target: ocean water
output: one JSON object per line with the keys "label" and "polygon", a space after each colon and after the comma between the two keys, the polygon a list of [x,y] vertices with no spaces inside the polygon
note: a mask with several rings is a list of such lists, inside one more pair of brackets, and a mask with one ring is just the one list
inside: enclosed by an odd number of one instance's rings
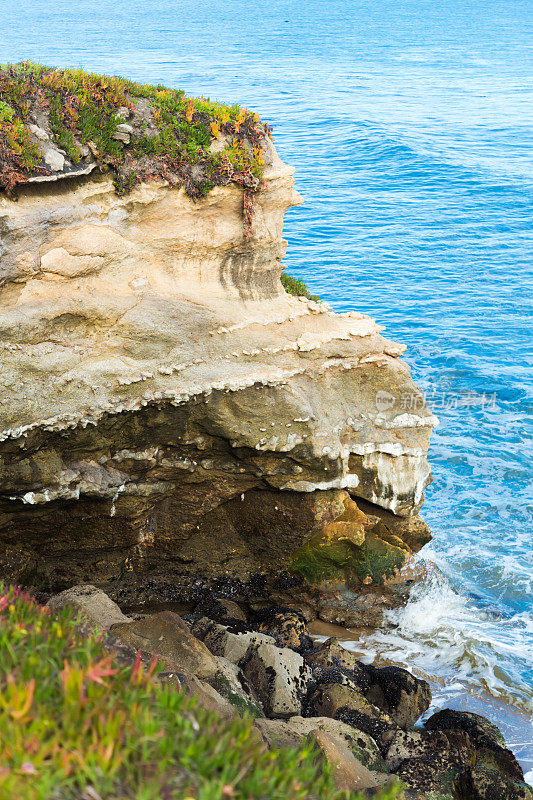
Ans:
{"label": "ocean water", "polygon": [[287,268],[336,309],[365,311],[387,326],[386,335],[409,345],[406,358],[440,421],[429,452],[435,480],[428,490],[424,516],[436,536],[420,557],[428,564],[429,579],[415,589],[406,608],[390,614],[388,628],[362,642],[366,649],[437,678],[436,704],[460,705],[466,695],[503,727],[524,766],[533,767],[533,728],[527,726],[533,709],[533,578],[531,464],[531,349],[533,145],[533,3],[528,0],[323,0],[289,0],[179,0],[127,2],[0,0],[0,63],[28,59],[56,65],[76,66],[184,88],[187,92],[246,104],[274,126],[275,142],[282,158],[297,167],[297,185],[306,203],[286,214]]}

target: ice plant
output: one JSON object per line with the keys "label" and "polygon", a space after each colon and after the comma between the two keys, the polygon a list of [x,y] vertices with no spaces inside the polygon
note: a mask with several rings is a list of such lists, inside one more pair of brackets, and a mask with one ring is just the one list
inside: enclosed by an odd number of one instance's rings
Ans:
{"label": "ice plant", "polygon": [[86,672],[86,675],[89,680],[99,683],[104,686],[108,685],[102,678],[107,677],[117,674],[118,670],[111,668],[111,661],[109,657],[101,659],[97,664],[90,664]]}
{"label": "ice plant", "polygon": [[[273,751],[258,746],[251,719],[224,720],[203,710],[196,701],[172,687],[162,688],[155,679],[158,667],[154,658],[146,670],[140,652],[132,664],[117,664],[106,647],[106,641],[87,633],[67,608],[55,617],[20,590],[0,586],[2,613],[0,617],[0,797],[36,800],[52,797],[71,798],[78,797],[156,800],[225,800],[262,800],[267,797],[271,800],[346,800],[347,794],[336,789],[330,772],[310,745]],[[392,794],[382,793],[379,800],[390,800],[398,794],[395,789]]]}
{"label": "ice plant", "polygon": [[[159,179],[183,188],[190,197],[197,199],[207,194],[214,186],[235,183],[248,192],[256,192],[264,188],[262,148],[271,128],[261,123],[257,115],[236,105],[228,106],[203,98],[189,98],[179,89],[142,85],[122,78],[93,75],[80,69],[60,70],[25,62],[17,65],[0,66],[0,186],[12,197],[15,187],[33,177],[50,175],[50,169],[31,133],[32,112],[38,111],[41,119],[46,119],[55,145],[64,152],[71,166],[76,167],[90,154],[101,170],[113,170],[116,191],[123,196],[141,182]],[[210,144],[224,133],[228,139],[220,150],[213,151]],[[127,140],[121,139],[119,129],[125,118],[129,119]]]}

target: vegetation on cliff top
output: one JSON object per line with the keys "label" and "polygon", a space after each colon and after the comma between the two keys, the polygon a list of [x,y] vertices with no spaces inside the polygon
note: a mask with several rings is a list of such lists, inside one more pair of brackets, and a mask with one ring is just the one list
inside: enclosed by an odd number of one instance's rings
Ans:
{"label": "vegetation on cliff top", "polygon": [[71,168],[89,161],[114,170],[117,192],[125,193],[142,181],[165,179],[172,185],[182,186],[192,198],[204,196],[214,186],[234,182],[244,187],[246,195],[261,189],[263,170],[262,143],[271,130],[256,115],[236,105],[228,106],[207,99],[188,97],[182,90],[140,84],[121,78],[90,74],[81,69],[55,69],[26,62],[15,65],[0,66],[0,186],[10,195],[16,185],[25,182],[32,176],[52,174],[43,156],[42,142],[29,125],[36,125],[52,136],[50,142],[65,153]]}
{"label": "vegetation on cliff top", "polygon": [[[116,661],[106,649],[104,640],[83,630],[67,609],[56,616],[17,589],[0,586],[0,796],[32,800],[77,800],[81,797],[146,800],[298,800],[313,798],[324,800],[357,800],[357,796],[336,790],[331,772],[308,743],[296,749],[267,750],[254,735],[251,718],[224,720],[202,709],[197,702],[174,688],[161,686],[153,679],[157,669],[154,661],[148,670],[139,659],[132,665]],[[380,793],[381,800],[390,800],[398,794],[397,789]]]}

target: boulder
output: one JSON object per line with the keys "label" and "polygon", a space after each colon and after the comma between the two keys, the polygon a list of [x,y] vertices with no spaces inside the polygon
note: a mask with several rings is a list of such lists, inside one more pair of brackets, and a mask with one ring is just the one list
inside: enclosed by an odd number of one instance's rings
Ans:
{"label": "boulder", "polygon": [[319,684],[342,684],[362,693],[370,703],[387,714],[394,723],[403,728],[410,728],[427,709],[431,701],[431,694],[428,682],[417,678],[406,670],[399,667],[387,667],[379,669],[359,662],[354,655],[342,647],[336,639],[329,639],[305,656],[307,662],[311,667],[315,678]]}
{"label": "boulder", "polygon": [[449,737],[453,734],[457,735],[462,732],[467,734],[475,749],[475,762],[477,767],[504,774],[513,780],[521,782],[524,778],[523,771],[512,752],[505,747],[505,739],[497,727],[483,716],[472,713],[446,709],[431,716],[425,723],[426,729],[432,731],[441,731]]}
{"label": "boulder", "polygon": [[312,678],[311,672],[300,655],[287,648],[279,648],[267,643],[257,645],[252,643],[242,663],[242,668],[245,675],[253,687],[261,702],[267,716],[285,718],[300,714],[302,710],[302,705]]}
{"label": "boulder", "polygon": [[334,667],[342,668],[348,670],[353,671],[359,668],[360,664],[354,653],[345,648],[334,638],[330,638],[325,641],[315,646],[313,650],[305,655],[305,660],[314,670],[315,666],[327,669]]}
{"label": "boulder", "polygon": [[214,655],[223,657],[236,664],[242,660],[251,646],[265,644],[274,645],[275,641],[273,637],[253,631],[246,630],[244,626],[241,631],[237,625],[228,626],[214,622],[206,618],[202,618],[192,626],[191,631],[195,636],[203,642]]}
{"label": "boulder", "polygon": [[255,626],[257,630],[273,637],[278,647],[288,647],[300,653],[304,653],[312,648],[312,641],[309,635],[305,618],[302,614],[292,611],[275,611],[272,613],[267,609],[256,615]]}
{"label": "boulder", "polygon": [[366,694],[370,686],[367,667],[357,660],[354,654],[342,647],[336,639],[330,639],[305,655],[305,659],[311,668],[315,679],[319,683],[340,683],[349,686]]}
{"label": "boulder", "polygon": [[476,751],[476,765],[480,767],[495,771],[509,776],[512,780],[524,781],[524,774],[522,769],[513,753],[508,749],[495,744],[489,746],[485,746],[478,744],[475,749]]}
{"label": "boulder", "polygon": [[369,689],[365,692],[367,699],[387,714],[400,728],[409,729],[429,707],[431,702],[431,691],[428,682],[418,678],[403,668],[391,666],[378,669],[372,666],[367,666],[366,670],[370,681]]}
{"label": "boulder", "polygon": [[469,769],[455,763],[450,763],[439,758],[434,759],[430,756],[426,758],[411,759],[402,763],[395,773],[398,779],[410,789],[421,792],[423,797],[433,800],[455,800],[466,795],[461,794],[463,785],[468,778]]}
{"label": "boulder", "polygon": [[194,614],[199,614],[217,622],[239,622],[246,623],[247,617],[239,605],[235,602],[227,598],[219,598],[208,595],[198,603],[194,610]]}
{"label": "boulder", "polygon": [[533,800],[533,789],[523,782],[514,780],[508,776],[490,769],[476,766],[471,772],[471,783],[469,787],[469,800]]}
{"label": "boulder", "polygon": [[[327,717],[306,717],[294,716],[282,722],[288,736],[303,738],[309,735],[312,731],[319,730],[323,731],[334,738],[342,740],[359,762],[370,770],[385,773],[387,769],[376,743],[368,734],[357,730],[343,722]],[[264,727],[264,733],[269,739],[269,723],[279,723],[278,719],[261,721]],[[275,738],[279,732],[273,727],[270,732],[270,738]]]}
{"label": "boulder", "polygon": [[383,621],[383,613],[398,606],[398,599],[392,589],[387,586],[373,585],[364,585],[358,586],[356,591],[347,588],[345,584],[334,580],[323,583],[317,605],[317,612],[319,619],[325,622],[352,628],[369,627],[379,628]]}
{"label": "boulder", "polygon": [[309,697],[309,709],[311,713],[332,717],[368,734],[380,744],[380,738],[385,731],[393,729],[397,727],[390,717],[367,700],[363,693],[347,685],[337,683],[319,685],[315,692]]}
{"label": "boulder", "polygon": [[302,733],[290,725],[288,720],[279,718],[275,719],[261,718],[255,721],[254,725],[261,735],[262,739],[269,747],[278,749],[288,747],[297,747],[301,741],[309,732]]}
{"label": "boulder", "polygon": [[499,729],[486,718],[481,715],[470,712],[459,711],[450,709],[445,709],[435,713],[424,722],[424,727],[428,730],[461,730],[467,732],[475,747],[479,744],[486,745],[490,743],[505,747],[505,740]]}
{"label": "boulder", "polygon": [[75,611],[80,613],[85,621],[98,627],[103,630],[107,630],[114,624],[132,622],[131,618],[123,614],[118,605],[107,596],[101,589],[89,584],[83,584],[71,588],[51,597],[48,602],[48,606],[53,610],[58,610],[68,606],[72,607]]}
{"label": "boulder", "polygon": [[163,685],[168,685],[173,686],[177,689],[184,692],[190,697],[194,697],[202,708],[221,717],[229,719],[234,717],[238,714],[236,708],[212,686],[208,683],[199,679],[196,675],[186,670],[183,670],[178,672],[166,671],[159,674],[158,678]]}
{"label": "boulder", "polygon": [[320,749],[325,759],[333,768],[333,777],[337,787],[352,792],[378,787],[380,784],[369,770],[359,761],[355,757],[344,741],[320,729],[315,729],[311,734],[316,744]]}
{"label": "boulder", "polygon": [[388,769],[392,772],[396,772],[402,763],[414,759],[438,757],[445,758],[454,763],[473,764],[475,760],[475,750],[467,734],[463,732],[459,732],[449,737],[446,732],[434,731],[430,732],[422,730],[410,731],[397,730],[388,732],[382,736],[382,742],[385,752],[385,762]]}
{"label": "boulder", "polygon": [[183,670],[191,672],[200,678],[212,678],[219,670],[219,664],[208,648],[191,634],[183,621],[177,614],[169,611],[163,611],[143,618],[135,622],[123,623],[112,626],[111,631],[112,636],[133,649],[154,653],[172,669],[178,672]]}
{"label": "boulder", "polygon": [[385,761],[388,769],[396,775],[410,790],[419,792],[430,800],[456,800],[460,797],[466,800],[470,766],[475,762],[475,750],[466,732],[451,732],[449,737],[445,732],[409,731],[399,730],[383,734],[382,742],[386,748]]}

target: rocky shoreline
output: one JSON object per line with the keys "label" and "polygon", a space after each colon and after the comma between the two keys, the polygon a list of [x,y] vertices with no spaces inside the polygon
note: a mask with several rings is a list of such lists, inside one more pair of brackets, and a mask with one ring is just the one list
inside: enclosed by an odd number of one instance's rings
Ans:
{"label": "rocky shoreline", "polygon": [[429,683],[396,666],[379,668],[361,663],[333,637],[317,645],[310,636],[303,614],[272,606],[250,615],[234,601],[210,597],[184,616],[168,611],[129,617],[103,592],[90,584],[70,589],[49,599],[51,609],[72,608],[87,623],[106,631],[106,644],[119,658],[133,663],[140,650],[148,661],[154,654],[166,666],[158,679],[196,696],[205,708],[224,717],[251,713],[261,740],[271,747],[291,746],[309,736],[332,766],[337,786],[350,792],[363,791],[370,798],[383,787],[401,782],[405,800],[531,800],[533,793],[524,782],[521,769],[496,726],[478,714],[442,709],[428,718],[422,726],[416,723],[432,703]]}

